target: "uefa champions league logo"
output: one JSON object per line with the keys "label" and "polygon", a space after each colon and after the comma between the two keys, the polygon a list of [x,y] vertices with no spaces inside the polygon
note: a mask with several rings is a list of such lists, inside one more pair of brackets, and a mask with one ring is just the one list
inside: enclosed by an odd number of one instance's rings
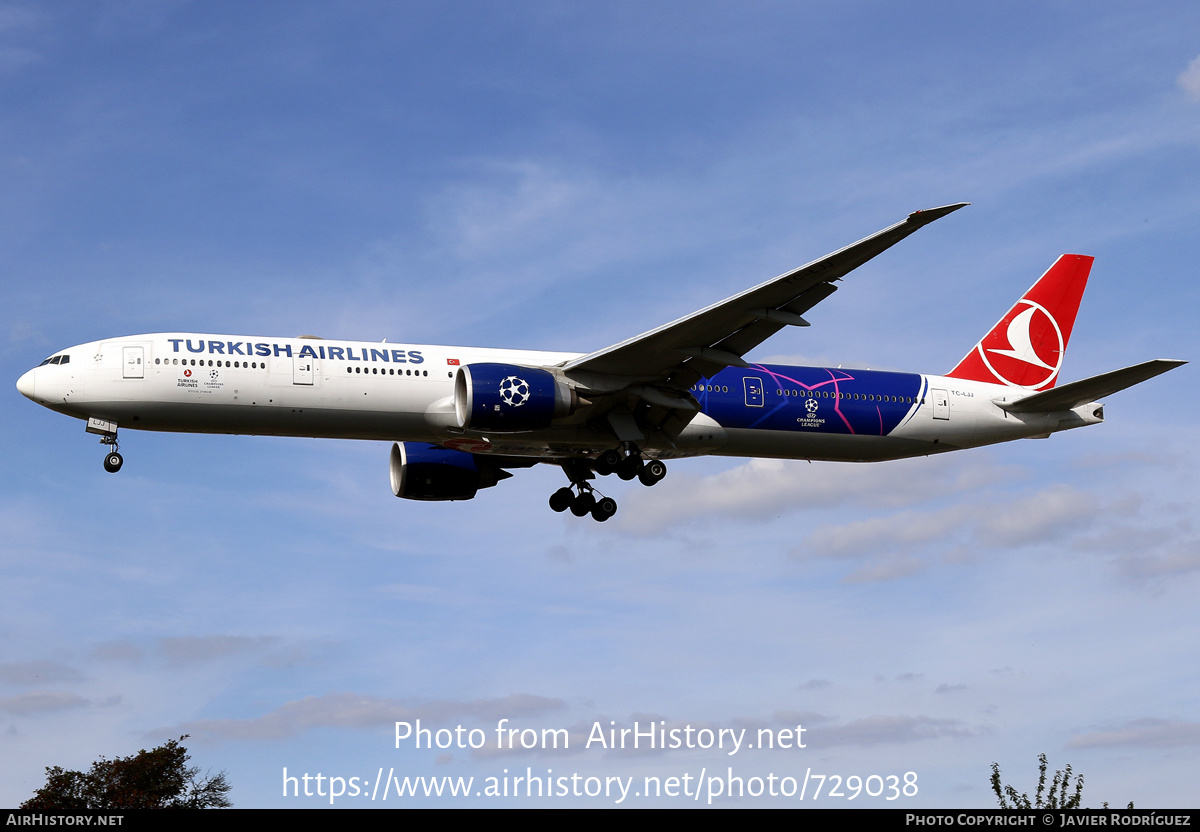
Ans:
{"label": "uefa champions league logo", "polygon": [[500,396],[505,403],[513,407],[518,407],[526,403],[531,398],[531,391],[529,385],[526,381],[515,376],[509,376],[502,380],[499,386]]}
{"label": "uefa champions league logo", "polygon": [[818,403],[815,399],[811,399],[811,398],[806,401],[805,406],[806,409],[809,414],[812,414],[816,412],[818,408]]}

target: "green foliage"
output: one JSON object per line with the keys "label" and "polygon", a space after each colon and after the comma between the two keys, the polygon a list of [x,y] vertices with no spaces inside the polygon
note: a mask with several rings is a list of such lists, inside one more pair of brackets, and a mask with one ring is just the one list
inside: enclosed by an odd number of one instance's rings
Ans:
{"label": "green foliage", "polygon": [[[1016,789],[1010,785],[1002,785],[999,765],[993,761],[992,767],[991,786],[1002,809],[1082,809],[1082,789],[1084,780],[1082,775],[1077,775],[1073,793],[1070,793],[1072,774],[1072,767],[1068,764],[1064,770],[1055,770],[1048,793],[1046,787],[1048,763],[1045,753],[1039,755],[1039,778],[1034,800],[1030,800],[1027,793],[1018,793]],[[1135,806],[1130,802],[1127,808],[1131,809]],[[1107,801],[1102,807],[1108,808]]]}
{"label": "green foliage", "polygon": [[109,761],[101,756],[87,773],[48,766],[46,784],[19,808],[27,810],[89,810],[187,808],[227,808],[232,805],[227,796],[231,788],[223,771],[214,776],[199,777],[200,768],[186,766],[189,756],[185,747],[179,744],[188,734],[149,751],[141,750],[138,754]]}

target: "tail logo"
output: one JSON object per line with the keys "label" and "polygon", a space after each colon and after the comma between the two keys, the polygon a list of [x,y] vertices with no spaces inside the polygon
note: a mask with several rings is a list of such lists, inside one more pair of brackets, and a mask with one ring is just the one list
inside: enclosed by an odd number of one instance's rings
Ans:
{"label": "tail logo", "polygon": [[[1011,386],[1038,389],[1052,382],[1061,368],[1065,352],[1063,333],[1056,319],[1043,305],[1024,298],[1015,307],[1005,329],[1003,320],[977,348],[985,365],[996,378]],[[1000,332],[1005,332],[1008,348],[999,347],[1003,342]],[[993,342],[996,346],[984,346]]]}

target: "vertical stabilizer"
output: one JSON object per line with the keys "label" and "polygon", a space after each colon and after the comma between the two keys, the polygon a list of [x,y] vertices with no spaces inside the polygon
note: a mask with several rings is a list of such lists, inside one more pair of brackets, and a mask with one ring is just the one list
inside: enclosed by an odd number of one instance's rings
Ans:
{"label": "vertical stabilizer", "polygon": [[1064,254],[1050,268],[958,364],[948,375],[949,377],[993,383],[1033,390],[1047,390],[1055,386],[1093,261],[1091,256]]}

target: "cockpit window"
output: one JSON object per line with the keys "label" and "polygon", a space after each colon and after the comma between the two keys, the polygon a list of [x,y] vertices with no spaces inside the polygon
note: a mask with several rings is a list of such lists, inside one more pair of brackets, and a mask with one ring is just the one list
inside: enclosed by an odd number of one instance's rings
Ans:
{"label": "cockpit window", "polygon": [[50,364],[64,364],[69,362],[69,355],[60,355],[49,357],[42,362],[37,366],[42,366]]}

